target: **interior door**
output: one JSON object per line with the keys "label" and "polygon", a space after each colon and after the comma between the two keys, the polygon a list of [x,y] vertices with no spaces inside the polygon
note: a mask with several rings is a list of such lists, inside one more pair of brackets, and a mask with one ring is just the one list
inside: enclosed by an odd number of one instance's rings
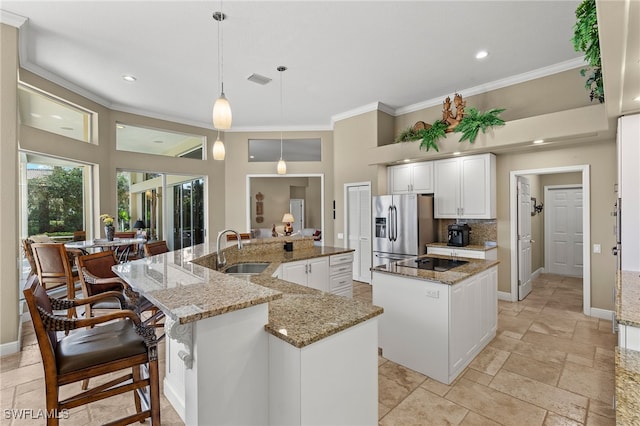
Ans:
{"label": "interior door", "polygon": [[294,221],[292,224],[293,228],[293,232],[298,232],[305,228],[305,212],[304,199],[290,199],[290,211],[294,217]]}
{"label": "interior door", "polygon": [[518,176],[517,181],[517,185],[518,207],[517,211],[518,229],[518,300],[523,300],[531,291],[531,265],[532,261],[531,244],[531,200],[530,185],[529,181],[526,177]]}
{"label": "interior door", "polygon": [[359,281],[371,283],[371,274],[370,270],[372,262],[371,255],[371,200],[370,185],[361,185],[347,186],[347,240],[348,248],[355,248],[353,267],[353,279]]}
{"label": "interior door", "polygon": [[549,223],[545,228],[548,234],[547,241],[549,248],[549,257],[546,261],[550,273],[573,276],[582,276],[583,268],[583,242],[582,209],[582,187],[572,187],[570,188],[549,188],[546,210]]}

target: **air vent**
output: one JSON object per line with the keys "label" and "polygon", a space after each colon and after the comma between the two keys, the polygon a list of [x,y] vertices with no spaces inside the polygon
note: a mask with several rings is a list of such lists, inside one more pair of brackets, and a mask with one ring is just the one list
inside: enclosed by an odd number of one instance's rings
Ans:
{"label": "air vent", "polygon": [[272,81],[272,79],[265,76],[264,76],[254,73],[247,78],[248,80],[258,84],[265,85]]}

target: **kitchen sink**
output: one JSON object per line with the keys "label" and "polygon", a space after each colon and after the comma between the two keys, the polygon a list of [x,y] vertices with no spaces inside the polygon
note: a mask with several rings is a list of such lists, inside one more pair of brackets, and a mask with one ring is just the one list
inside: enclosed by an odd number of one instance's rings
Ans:
{"label": "kitchen sink", "polygon": [[423,258],[405,260],[397,263],[398,266],[409,267],[426,270],[432,270],[438,272],[443,272],[463,265],[469,263],[469,261],[429,257],[421,257]]}
{"label": "kitchen sink", "polygon": [[260,262],[255,262],[253,263],[241,263],[232,265],[226,268],[222,272],[227,274],[250,275],[260,274],[268,267],[270,263]]}

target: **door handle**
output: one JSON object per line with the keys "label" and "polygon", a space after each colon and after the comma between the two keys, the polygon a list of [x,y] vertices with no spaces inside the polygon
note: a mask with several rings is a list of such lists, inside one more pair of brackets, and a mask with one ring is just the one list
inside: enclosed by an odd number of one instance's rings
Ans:
{"label": "door handle", "polygon": [[528,241],[531,243],[535,243],[535,240],[531,239]]}
{"label": "door handle", "polygon": [[392,208],[390,205],[388,208],[387,224],[388,228],[388,237],[387,237],[389,241],[393,241],[392,230]]}
{"label": "door handle", "polygon": [[619,250],[617,246],[613,246],[615,247],[612,247],[611,251],[612,255],[617,256],[619,252]]}
{"label": "door handle", "polygon": [[397,219],[397,210],[396,206],[393,206],[394,216],[394,241],[397,241],[398,230]]}

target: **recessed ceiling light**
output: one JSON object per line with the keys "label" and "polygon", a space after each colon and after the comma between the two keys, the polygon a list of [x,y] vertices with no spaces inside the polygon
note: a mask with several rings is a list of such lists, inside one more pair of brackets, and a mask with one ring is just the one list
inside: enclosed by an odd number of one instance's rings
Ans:
{"label": "recessed ceiling light", "polygon": [[458,155],[462,154],[458,151],[454,152],[453,151],[453,155]]}
{"label": "recessed ceiling light", "polygon": [[634,98],[634,101],[636,101],[640,102],[640,96],[638,96]]}
{"label": "recessed ceiling light", "polygon": [[116,127],[118,129],[124,129],[125,127],[125,126],[121,124],[117,124]]}
{"label": "recessed ceiling light", "polygon": [[405,159],[402,161],[406,163],[410,162],[410,159]]}
{"label": "recessed ceiling light", "polygon": [[488,55],[488,51],[484,50],[480,50],[482,51],[477,52],[475,56],[476,59],[482,59],[487,57]]}
{"label": "recessed ceiling light", "polygon": [[126,74],[122,76],[123,79],[128,82],[134,82],[138,79],[134,76],[129,74]]}
{"label": "recessed ceiling light", "polygon": [[544,140],[542,139],[537,139],[539,140],[534,140],[533,143],[536,144],[540,144],[544,143]]}

